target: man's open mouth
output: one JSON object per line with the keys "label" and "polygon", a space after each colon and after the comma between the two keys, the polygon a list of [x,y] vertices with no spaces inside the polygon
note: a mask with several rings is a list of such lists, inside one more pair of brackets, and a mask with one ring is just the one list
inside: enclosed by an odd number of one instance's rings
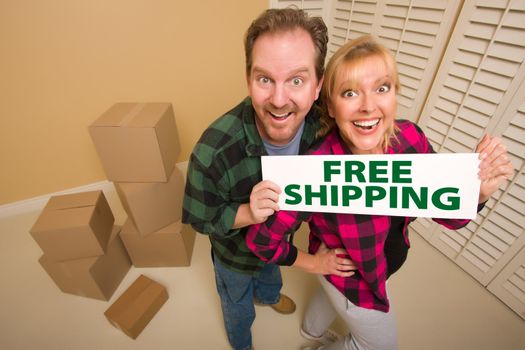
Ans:
{"label": "man's open mouth", "polygon": [[293,113],[291,112],[281,113],[277,113],[269,112],[271,116],[275,119],[279,120],[283,120],[290,116]]}

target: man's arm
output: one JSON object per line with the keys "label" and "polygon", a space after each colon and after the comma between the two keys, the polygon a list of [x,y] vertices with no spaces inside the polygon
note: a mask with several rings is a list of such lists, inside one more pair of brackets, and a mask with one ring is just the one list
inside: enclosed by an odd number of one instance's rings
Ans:
{"label": "man's arm", "polygon": [[183,212],[182,219],[183,223],[190,224],[197,231],[202,233],[224,237],[236,234],[232,230],[238,209],[241,203],[231,202],[226,194],[219,188],[218,184],[223,173],[220,169],[204,166],[192,155],[188,167],[184,199],[183,200]]}
{"label": "man's arm", "polygon": [[231,202],[229,198],[228,189],[221,189],[218,184],[227,169],[220,169],[220,164],[216,163],[209,167],[203,165],[193,156],[188,165],[187,179],[183,207],[183,222],[191,224],[193,228],[199,232],[225,237],[235,234],[240,228],[263,222],[278,209],[278,201],[280,189],[277,185],[270,181],[261,181],[253,187],[248,203]]}

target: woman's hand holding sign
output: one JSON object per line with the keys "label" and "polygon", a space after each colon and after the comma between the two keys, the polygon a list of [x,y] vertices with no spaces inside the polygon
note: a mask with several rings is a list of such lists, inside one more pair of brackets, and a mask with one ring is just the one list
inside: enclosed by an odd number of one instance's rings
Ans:
{"label": "woman's hand holding sign", "polygon": [[491,136],[486,134],[476,148],[476,152],[480,154],[479,177],[481,181],[479,200],[480,203],[487,201],[506,179],[510,179],[513,175],[513,167],[508,157],[506,146],[502,143],[500,138]]}

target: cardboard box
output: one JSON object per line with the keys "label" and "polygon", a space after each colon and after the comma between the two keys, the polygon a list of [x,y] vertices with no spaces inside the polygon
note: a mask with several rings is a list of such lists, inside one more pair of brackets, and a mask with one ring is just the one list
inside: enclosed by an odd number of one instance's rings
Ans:
{"label": "cardboard box", "polygon": [[101,255],[105,252],[114,222],[114,217],[107,201],[102,191],[87,192],[70,194],[51,197],[30,231],[32,236],[49,258],[57,261],[75,259]]}
{"label": "cardboard box", "polygon": [[170,103],[117,103],[102,115],[89,126],[89,131],[108,179],[117,182],[166,182],[174,167],[180,151],[180,147],[173,109]]}
{"label": "cardboard box", "polygon": [[119,235],[120,230],[120,226],[114,226],[106,254],[97,257],[77,259],[58,262],[52,260],[47,255],[43,255],[38,261],[53,280],[60,290],[66,293],[108,301],[131,267],[131,262]]}
{"label": "cardboard box", "polygon": [[135,281],[104,313],[109,322],[135,340],[138,336],[167,300],[168,296],[166,289],[162,285],[141,274]]}
{"label": "cardboard box", "polygon": [[134,225],[132,221],[128,219],[123,226],[120,236],[127,250],[132,262],[135,267],[163,267],[186,266],[190,265],[196,233],[189,225],[183,225],[181,221],[178,221],[146,236],[141,236]]}
{"label": "cardboard box", "polygon": [[175,167],[167,183],[115,183],[115,187],[125,210],[142,236],[156,231],[182,218],[182,203],[184,191],[184,177],[179,169]]}

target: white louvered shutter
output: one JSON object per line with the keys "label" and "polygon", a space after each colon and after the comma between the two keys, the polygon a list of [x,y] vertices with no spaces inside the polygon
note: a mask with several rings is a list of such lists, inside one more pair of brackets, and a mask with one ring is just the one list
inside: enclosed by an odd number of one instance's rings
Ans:
{"label": "white louvered shutter", "polygon": [[490,284],[487,289],[497,296],[524,319],[525,319],[525,249],[522,249],[514,258],[498,275]]}
{"label": "white louvered shutter", "polygon": [[425,219],[419,219],[412,227],[441,251],[484,285],[494,279],[525,245],[525,30],[525,1],[467,1],[465,2],[419,122],[437,152],[472,152],[484,133],[499,134],[507,148],[516,172],[489,201],[475,221],[458,231],[449,231]]}
{"label": "white louvered shutter", "polygon": [[378,20],[377,11],[378,13],[378,1],[370,1],[334,0],[332,4],[329,17],[329,31],[330,35],[329,44],[328,57],[330,57],[342,46],[348,41],[365,34],[372,34],[374,25]]}

